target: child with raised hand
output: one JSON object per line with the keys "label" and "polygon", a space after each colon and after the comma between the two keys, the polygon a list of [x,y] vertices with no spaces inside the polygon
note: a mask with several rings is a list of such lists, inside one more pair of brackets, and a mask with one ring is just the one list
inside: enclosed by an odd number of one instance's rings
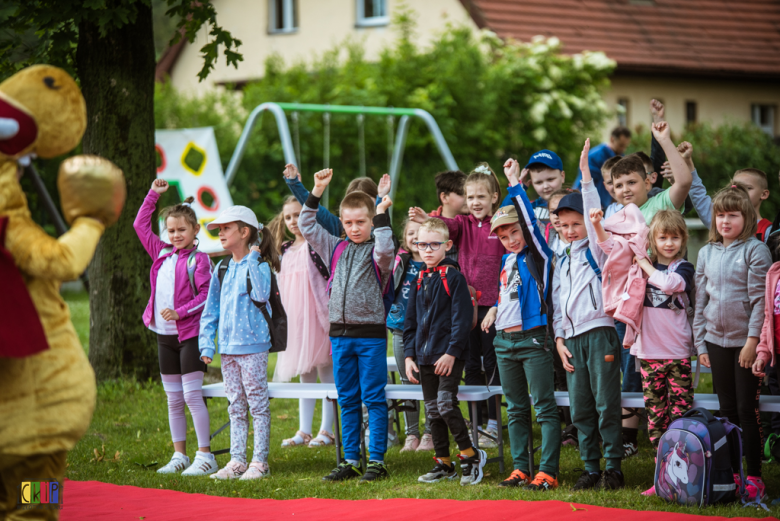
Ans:
{"label": "child with raised hand", "polygon": [[608,159],[601,168],[601,171],[604,177],[604,186],[611,197],[612,201],[606,208],[604,212],[604,218],[607,219],[622,209],[623,205],[615,200],[613,180],[611,176],[611,171],[615,164],[616,164],[623,158],[620,156],[615,156]]}
{"label": "child with raised hand", "polygon": [[[169,424],[175,452],[169,463],[157,470],[160,474],[184,471],[182,475],[193,476],[210,474],[217,471],[217,463],[210,451],[209,413],[202,398],[201,390],[206,366],[200,359],[198,344],[199,326],[204,303],[208,294],[211,275],[211,262],[206,254],[197,250],[197,234],[201,230],[196,214],[189,205],[194,199],[190,197],[184,203],[163,209],[161,213],[170,244],[165,243],[152,231],[151,220],[159,197],[170,188],[164,179],[155,179],[134,221],[134,229],[153,262],[150,276],[152,289],[150,299],[143,316],[144,325],[157,334],[159,360],[162,383],[168,399]],[[186,421],[184,407],[185,401],[192,416],[199,447],[192,465],[186,455]]]}
{"label": "child with raised hand", "polygon": [[[411,384],[404,369],[405,365],[404,342],[403,338],[404,323],[412,289],[416,283],[419,273],[425,266],[416,244],[418,231],[421,225],[408,218],[404,221],[401,245],[402,251],[396,258],[393,274],[393,282],[395,289],[395,298],[387,318],[387,327],[391,330],[393,341],[393,351],[401,379],[402,384]],[[434,449],[429,422],[426,421],[422,437],[419,425],[419,405],[417,401],[411,401],[412,410],[404,412],[406,431],[406,440],[400,452],[421,451],[429,451]]]}
{"label": "child with raised hand", "polygon": [[484,466],[487,459],[486,453],[473,447],[457,399],[458,387],[468,351],[468,338],[473,316],[471,297],[465,277],[459,271],[455,262],[444,256],[450,244],[448,228],[441,220],[429,219],[420,226],[416,242],[425,265],[412,286],[404,326],[405,373],[412,384],[421,383],[433,440],[436,464],[432,470],[417,479],[423,484],[458,478],[450,456],[448,428],[458,445],[460,464],[462,470],[461,485],[477,485],[482,479]]}
{"label": "child with raised hand", "polygon": [[[624,487],[624,478],[620,469],[623,453],[621,429],[620,357],[622,348],[615,330],[613,319],[604,312],[601,281],[592,262],[602,269],[608,256],[595,244],[597,240],[592,222],[584,215],[587,209],[601,209],[601,202],[591,177],[588,162],[589,141],[587,140],[580,159],[583,194],[576,193],[565,196],[560,202],[556,211],[561,221],[561,228],[570,244],[567,255],[561,259],[554,273],[553,292],[554,316],[553,320],[557,350],[567,374],[572,420],[578,432],[580,454],[585,468],[572,490],[584,490],[596,488],[617,489]],[[598,439],[599,433],[603,441],[606,470],[602,473],[600,469],[601,452]]]}
{"label": "child with raised hand", "polygon": [[[765,487],[761,477],[762,429],[758,412],[761,377],[754,375],[751,369],[757,358],[756,353],[765,318],[765,284],[767,272],[771,264],[771,255],[766,245],[756,238],[757,219],[754,207],[744,187],[733,185],[717,193],[713,200],[712,209],[715,217],[710,228],[709,242],[698,253],[696,273],[696,291],[694,337],[700,363],[712,369],[713,386],[718,396],[721,414],[742,428],[743,448],[747,464],[747,481],[745,485],[752,499],[765,497]],[[732,458],[732,469],[738,469],[739,462]],[[739,480],[739,473],[735,470],[735,479]]]}
{"label": "child with raised hand", "polygon": [[[469,284],[482,294],[478,302],[478,322],[481,323],[498,298],[496,276],[500,271],[502,257],[507,251],[495,235],[490,235],[490,220],[501,199],[501,189],[497,178],[487,163],[481,163],[467,178],[465,184],[469,215],[459,215],[452,219],[440,216],[447,226],[450,238],[459,249],[458,263]],[[465,385],[485,385],[486,381],[490,386],[500,386],[500,376],[497,369],[493,340],[495,336],[495,328],[491,326],[486,332],[476,327],[471,333],[469,343],[469,354],[465,369]],[[480,435],[479,447],[497,447],[495,440],[499,434],[497,430],[497,411],[493,400],[488,400],[489,420],[485,435]],[[428,217],[421,208],[410,207],[409,218],[422,224]],[[482,426],[481,406],[472,421]],[[481,373],[484,365],[485,374]]]}
{"label": "child with raised hand", "polygon": [[[231,253],[230,257],[221,261],[214,272],[200,326],[199,345],[202,360],[208,365],[212,362],[215,351],[215,339],[220,354],[225,392],[229,402],[228,411],[231,429],[231,459],[228,464],[210,477],[222,480],[239,478],[246,481],[270,476],[268,461],[270,438],[270,408],[267,380],[268,353],[271,347],[270,325],[266,321],[260,307],[265,306],[269,315],[271,311],[268,301],[270,296],[272,268],[276,271],[280,269],[278,255],[271,233],[263,228],[252,211],[244,206],[234,206],[225,210],[213,221],[208,224],[208,229],[219,229],[219,238],[223,249]],[[252,462],[246,466],[246,446],[248,434],[247,408],[252,415],[254,424],[254,448]]]}
{"label": "child with raised hand", "polygon": [[[537,218],[543,225],[547,224],[551,218],[548,206],[550,198],[553,193],[561,189],[565,180],[565,174],[562,161],[556,153],[550,150],[544,149],[533,154],[523,169],[515,175],[518,181],[525,186],[532,185],[538,196],[531,204]],[[509,194],[501,203],[502,207],[512,205]],[[514,187],[514,180],[510,180],[510,185]]]}
{"label": "child with raised hand", "polygon": [[[499,279],[499,298],[495,306],[491,308],[481,326],[484,331],[495,323],[497,334],[494,343],[503,388],[508,404],[508,426],[514,469],[512,474],[499,485],[510,488],[524,486],[528,490],[546,491],[557,488],[561,439],[560,421],[554,393],[555,389],[553,342],[550,325],[552,306],[551,283],[553,255],[538,227],[533,208],[521,183],[508,188],[513,204],[499,209],[491,220],[491,231],[495,232],[509,253],[504,256]],[[533,478],[527,473],[529,469],[528,442],[531,413],[528,397],[529,384],[537,419],[542,431],[541,460],[538,473]],[[508,178],[515,179],[520,167],[515,159],[510,159],[503,165]]]}
{"label": "child with raised hand", "polygon": [[[372,481],[385,478],[389,475],[384,459],[387,446],[388,410],[385,393],[387,378],[386,352],[387,348],[386,320],[383,295],[392,274],[394,247],[387,209],[393,204],[387,195],[377,207],[373,198],[361,191],[350,192],[340,203],[340,221],[346,233],[345,240],[331,234],[315,220],[319,201],[334,172],[328,169],[315,173],[315,185],[301,212],[298,223],[303,236],[328,265],[331,275],[329,314],[334,376],[342,418],[345,460],[326,477],[323,481],[341,481],[362,476],[361,481]],[[369,415],[369,464],[364,474],[359,462],[361,426],[361,401],[366,405]]]}
{"label": "child with raised hand", "polygon": [[[333,372],[328,333],[327,284],[329,274],[324,262],[305,240],[298,226],[298,219],[303,206],[291,195],[284,202],[281,213],[267,226],[274,237],[275,246],[282,254],[278,279],[280,295],[283,305],[288,314],[288,321],[296,326],[288,329],[286,350],[278,353],[273,380],[283,382],[289,381],[296,376],[300,376],[300,383],[316,383],[318,376],[321,383],[333,383]],[[317,436],[312,438],[312,425],[316,400],[300,398],[299,403],[299,429],[293,437],[282,441],[282,448],[299,446],[320,447],[334,443],[333,424],[333,409],[326,400],[322,400],[322,422]],[[285,230],[295,238],[285,241],[288,236]]]}

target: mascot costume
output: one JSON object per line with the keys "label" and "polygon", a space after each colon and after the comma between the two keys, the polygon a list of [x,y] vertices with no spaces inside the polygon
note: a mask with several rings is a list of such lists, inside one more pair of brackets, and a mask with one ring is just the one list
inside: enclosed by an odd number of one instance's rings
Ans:
{"label": "mascot costume", "polygon": [[32,220],[25,196],[19,183],[23,166],[33,157],[52,158],[73,150],[81,140],[87,121],[85,102],[75,81],[63,70],[50,66],[40,65],[24,69],[0,84],[0,274],[3,290],[0,300],[0,519],[57,519],[59,510],[19,508],[21,482],[63,482],[67,454],[86,431],[90,423],[96,400],[95,376],[70,320],[69,309],[60,296],[61,282],[78,278],[88,266],[104,230],[118,219],[125,199],[125,182],[121,170],[107,160],[94,156],[71,157],[61,165],[58,178],[62,209],[71,230],[55,240]]}

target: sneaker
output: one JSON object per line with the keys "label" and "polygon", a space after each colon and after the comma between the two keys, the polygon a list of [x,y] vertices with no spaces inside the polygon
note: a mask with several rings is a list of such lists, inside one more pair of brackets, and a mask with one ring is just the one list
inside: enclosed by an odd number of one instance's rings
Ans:
{"label": "sneaker", "polygon": [[182,476],[203,476],[212,474],[218,471],[218,466],[214,456],[209,453],[198,451],[193,462],[182,474]]}
{"label": "sneaker", "polygon": [[646,496],[656,496],[655,488],[654,484],[651,488],[641,493],[641,495]]}
{"label": "sneaker", "polygon": [[432,451],[434,448],[432,436],[430,433],[424,433],[417,448],[416,447],[416,452]]}
{"label": "sneaker", "polygon": [[525,490],[538,491],[545,491],[552,490],[558,487],[558,480],[550,475],[543,472],[538,472],[533,481],[529,485],[525,487]]}
{"label": "sneaker", "polygon": [[332,470],[330,474],[322,478],[322,481],[343,481],[363,476],[362,469],[343,460],[336,468]]}
{"label": "sneaker", "polygon": [[190,466],[190,461],[188,457],[178,452],[175,452],[169,463],[157,470],[157,473],[165,474],[172,473],[180,472],[186,469]]}
{"label": "sneaker", "polygon": [[418,448],[420,444],[420,440],[417,436],[413,435],[407,435],[403,448],[401,448],[400,452],[410,452],[414,451]]}
{"label": "sneaker", "polygon": [[480,448],[497,448],[498,444],[496,440],[498,439],[498,435],[497,430],[488,428],[484,430],[480,429],[479,438],[479,444]]}
{"label": "sneaker", "polygon": [[530,477],[521,471],[516,469],[512,473],[508,478],[498,484],[498,486],[503,487],[519,487],[527,485],[530,481]]}
{"label": "sneaker", "polygon": [[423,483],[434,483],[445,479],[450,480],[457,478],[458,475],[453,465],[449,466],[444,463],[438,458],[434,457],[433,459],[437,462],[432,470],[418,478],[418,482]]}
{"label": "sneaker", "polygon": [[622,458],[624,460],[630,457],[634,456],[638,454],[638,447],[636,443],[630,442],[623,442],[624,452]]}
{"label": "sneaker", "polygon": [[605,470],[599,483],[599,488],[607,490],[616,490],[621,489],[625,486],[623,473],[618,470],[608,469]]}
{"label": "sneaker", "polygon": [[478,484],[483,479],[483,468],[486,464],[487,456],[486,452],[480,449],[476,449],[476,455],[469,458],[459,454],[462,476],[460,482],[461,486]]}
{"label": "sneaker", "polygon": [[241,476],[240,480],[248,480],[261,479],[270,476],[270,469],[268,463],[258,462],[253,461],[249,466],[246,472]]}
{"label": "sneaker", "polygon": [[236,479],[241,477],[247,470],[247,464],[231,459],[231,461],[224,467],[217,472],[210,475],[211,479],[225,480]]}
{"label": "sneaker", "polygon": [[602,476],[602,472],[596,472],[592,473],[584,470],[571,490],[575,491],[588,490],[596,488],[600,481]]}
{"label": "sneaker", "polygon": [[767,496],[765,489],[765,485],[761,477],[757,477],[747,476],[745,488],[748,495],[747,502],[756,501],[756,502],[765,500]]}
{"label": "sneaker", "polygon": [[562,432],[562,446],[572,446],[578,449],[578,432],[575,426],[572,424],[564,428]]}
{"label": "sneaker", "polygon": [[374,462],[369,462],[365,473],[360,480],[362,482],[368,482],[375,481],[389,477],[389,473],[387,467],[385,463],[373,461]]}

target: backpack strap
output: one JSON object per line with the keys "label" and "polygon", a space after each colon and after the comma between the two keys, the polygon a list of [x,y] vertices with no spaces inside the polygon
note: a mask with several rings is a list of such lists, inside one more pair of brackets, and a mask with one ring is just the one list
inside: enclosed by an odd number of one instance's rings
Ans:
{"label": "backpack strap", "polygon": [[550,231],[552,227],[552,223],[547,223],[546,227],[545,228],[545,240],[549,245]]}
{"label": "backpack strap", "polygon": [[591,250],[588,247],[585,254],[588,262],[600,281],[602,280],[602,276],[601,269],[598,265],[592,254]]}
{"label": "backpack strap", "polygon": [[330,263],[330,272],[327,285],[328,293],[330,295],[331,290],[334,277],[336,270],[336,266],[339,260],[341,255],[348,245],[348,242],[345,240],[341,240],[335,247],[332,253]]}
{"label": "backpack strap", "polygon": [[444,266],[442,267],[440,266],[435,269],[439,272],[439,273],[447,295],[451,297],[451,295],[446,276],[449,266]]}

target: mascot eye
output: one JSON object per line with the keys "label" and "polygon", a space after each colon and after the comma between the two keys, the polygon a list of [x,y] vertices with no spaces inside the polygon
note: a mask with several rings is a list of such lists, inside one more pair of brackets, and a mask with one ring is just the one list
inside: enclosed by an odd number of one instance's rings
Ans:
{"label": "mascot eye", "polygon": [[675,462],[675,466],[680,467],[681,465],[681,463],[679,462]]}
{"label": "mascot eye", "polygon": [[58,90],[62,87],[55,85],[55,80],[52,76],[48,76],[43,79],[43,80],[46,86],[51,89],[56,90]]}

